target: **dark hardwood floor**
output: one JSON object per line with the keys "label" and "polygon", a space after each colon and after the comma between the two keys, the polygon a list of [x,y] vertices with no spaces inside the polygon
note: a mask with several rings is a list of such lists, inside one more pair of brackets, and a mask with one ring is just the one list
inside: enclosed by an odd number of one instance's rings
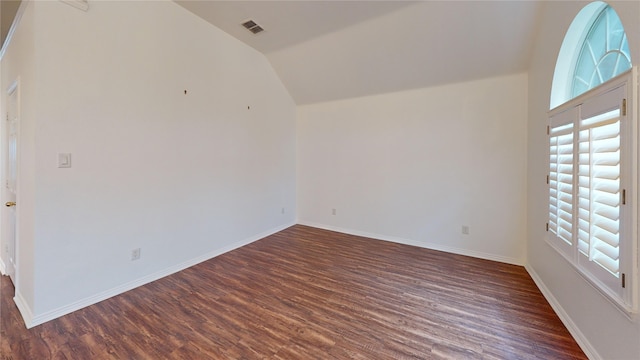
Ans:
{"label": "dark hardwood floor", "polygon": [[286,230],[168,277],[31,329],[26,329],[12,300],[13,288],[7,277],[2,277],[0,303],[0,359],[438,359],[587,359],[522,267],[326,231],[298,225]]}

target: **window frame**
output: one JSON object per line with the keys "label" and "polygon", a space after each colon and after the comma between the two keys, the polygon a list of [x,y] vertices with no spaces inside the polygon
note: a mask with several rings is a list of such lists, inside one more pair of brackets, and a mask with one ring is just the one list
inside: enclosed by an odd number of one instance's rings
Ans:
{"label": "window frame", "polygon": [[[593,79],[589,79],[589,88],[580,92],[576,92],[576,82],[581,81],[585,82],[588,79],[583,79],[578,75],[583,69],[581,60],[588,49],[590,56],[586,57],[595,63],[589,63],[593,68],[591,77],[603,70],[600,66],[604,58],[613,51],[620,54],[631,64],[630,54],[623,52],[625,45],[629,51],[629,43],[620,18],[615,10],[610,5],[603,3],[590,22],[590,26],[585,28],[579,42],[580,46],[576,46],[574,55],[572,61],[572,72],[570,80],[567,85],[569,86],[568,93],[569,97],[573,98],[583,93],[596,86],[590,85]],[[611,20],[620,26],[620,31],[622,31],[622,37],[619,46],[613,46],[609,44],[611,33],[610,34]],[[593,53],[594,39],[597,35],[603,35],[605,40],[604,53]],[[605,24],[605,34],[596,33],[596,28],[603,23]],[[627,71],[631,67],[628,67],[613,76],[614,77]],[[603,79],[605,83],[609,78],[608,76]],[[597,59],[592,56],[599,56]]]}
{"label": "window frame", "polygon": [[[640,185],[638,175],[639,158],[638,143],[639,136],[638,125],[638,71],[635,65],[629,70],[578,96],[548,111],[547,131],[550,142],[554,118],[572,116],[574,138],[573,143],[572,230],[572,240],[570,244],[556,236],[549,228],[549,219],[547,223],[546,242],[571,264],[580,275],[626,315],[629,317],[638,312],[638,293],[637,289],[638,269],[638,205],[640,198],[638,191]],[[626,205],[621,205],[620,212],[620,274],[625,274],[625,287],[614,291],[592,274],[582,258],[578,249],[579,243],[577,236],[578,199],[577,178],[577,161],[581,114],[581,107],[586,103],[590,108],[601,98],[618,89],[623,89],[623,96],[626,100],[626,115],[620,113],[620,188],[626,190]],[[550,177],[551,153],[548,141],[547,146],[547,170]],[[551,181],[547,180],[548,186],[549,206],[551,198],[550,193]]]}

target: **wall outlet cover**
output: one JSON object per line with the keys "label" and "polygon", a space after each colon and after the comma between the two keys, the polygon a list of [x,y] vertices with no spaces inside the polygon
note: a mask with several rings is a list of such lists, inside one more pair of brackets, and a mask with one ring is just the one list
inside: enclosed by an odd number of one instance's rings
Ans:
{"label": "wall outlet cover", "polygon": [[57,156],[57,164],[58,168],[71,168],[71,153],[58,153]]}

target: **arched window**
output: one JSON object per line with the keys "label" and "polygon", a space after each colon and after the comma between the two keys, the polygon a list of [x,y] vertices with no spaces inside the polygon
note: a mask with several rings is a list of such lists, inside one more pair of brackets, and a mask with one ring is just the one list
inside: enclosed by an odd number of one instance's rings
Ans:
{"label": "arched window", "polygon": [[633,164],[633,153],[637,140],[631,133],[637,126],[634,81],[636,69],[632,68],[628,41],[622,23],[613,8],[600,1],[587,5],[576,17],[567,32],[557,59],[552,88],[547,132],[549,136],[549,171],[547,181],[549,187],[548,232],[547,241],[575,267],[584,277],[622,309],[630,313],[637,312],[637,300],[633,295],[636,280],[637,266],[634,260],[633,199],[629,194],[634,194],[637,187],[633,181],[638,175],[638,169]]}
{"label": "arched window", "polygon": [[615,11],[608,4],[600,12],[588,32],[579,53],[573,76],[572,97],[575,97],[593,88],[631,68],[631,60],[627,38],[621,22]]}
{"label": "arched window", "polygon": [[554,108],[624,72],[632,67],[628,41],[621,21],[613,8],[601,1],[596,1],[583,8],[573,21],[564,39],[557,61],[554,76],[550,102],[550,108]]}

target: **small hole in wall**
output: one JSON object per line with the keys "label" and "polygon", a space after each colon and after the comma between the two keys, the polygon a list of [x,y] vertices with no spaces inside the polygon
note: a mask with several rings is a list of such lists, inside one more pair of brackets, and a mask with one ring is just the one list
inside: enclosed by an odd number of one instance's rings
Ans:
{"label": "small hole in wall", "polygon": [[187,90],[184,90],[184,94],[186,95],[187,94]]}
{"label": "small hole in wall", "polygon": [[250,110],[250,106],[247,106],[247,109]]}

